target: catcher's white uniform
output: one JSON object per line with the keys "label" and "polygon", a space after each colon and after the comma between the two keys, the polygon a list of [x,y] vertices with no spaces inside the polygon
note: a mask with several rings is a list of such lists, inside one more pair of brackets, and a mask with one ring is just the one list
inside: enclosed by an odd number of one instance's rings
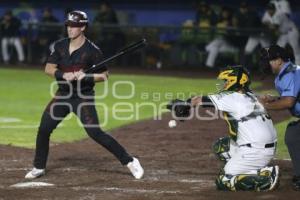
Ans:
{"label": "catcher's white uniform", "polygon": [[228,159],[224,168],[225,174],[235,175],[244,174],[256,174],[259,169],[266,167],[274,156],[276,147],[277,135],[276,131],[270,118],[266,112],[263,106],[252,93],[248,92],[247,94],[236,92],[226,92],[228,91],[217,94],[208,96],[214,104],[215,108],[223,112],[225,119],[228,123],[231,140],[230,150],[228,154]]}

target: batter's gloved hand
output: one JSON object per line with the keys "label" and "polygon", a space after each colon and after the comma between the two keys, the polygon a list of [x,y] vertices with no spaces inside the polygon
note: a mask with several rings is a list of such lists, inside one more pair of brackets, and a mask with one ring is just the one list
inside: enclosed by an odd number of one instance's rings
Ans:
{"label": "batter's gloved hand", "polygon": [[166,106],[168,110],[175,113],[175,116],[179,118],[186,118],[190,116],[191,104],[191,99],[186,100],[188,101],[179,100],[181,99],[176,99],[174,100],[173,100]]}

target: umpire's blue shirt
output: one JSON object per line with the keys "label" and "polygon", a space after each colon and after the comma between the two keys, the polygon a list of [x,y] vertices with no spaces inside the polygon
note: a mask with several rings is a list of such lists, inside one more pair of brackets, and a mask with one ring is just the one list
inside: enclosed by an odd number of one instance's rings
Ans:
{"label": "umpire's blue shirt", "polygon": [[277,76],[275,80],[275,86],[281,97],[293,97],[297,98],[295,105],[291,108],[290,107],[290,111],[293,116],[300,117],[300,102],[299,98],[300,90],[300,66],[297,66],[290,62],[286,62],[281,70]]}

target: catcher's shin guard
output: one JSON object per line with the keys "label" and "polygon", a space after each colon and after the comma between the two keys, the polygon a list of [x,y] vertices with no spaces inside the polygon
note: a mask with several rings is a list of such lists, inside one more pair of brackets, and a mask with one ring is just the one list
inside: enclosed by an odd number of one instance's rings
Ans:
{"label": "catcher's shin guard", "polygon": [[230,175],[219,175],[216,180],[215,183],[218,190],[227,191],[236,191],[235,186],[234,188],[235,184],[235,177]]}
{"label": "catcher's shin guard", "polygon": [[263,191],[272,190],[276,188],[279,184],[279,170],[278,166],[273,166],[275,167],[268,167],[261,170],[259,170],[257,175],[245,175],[247,174],[236,175],[236,176],[220,174],[216,180],[216,185],[218,190],[229,191]]}
{"label": "catcher's shin guard", "polygon": [[226,161],[231,158],[230,157],[229,153],[228,153],[230,149],[230,137],[221,137],[223,138],[219,138],[213,145],[213,151],[216,155],[221,161]]}

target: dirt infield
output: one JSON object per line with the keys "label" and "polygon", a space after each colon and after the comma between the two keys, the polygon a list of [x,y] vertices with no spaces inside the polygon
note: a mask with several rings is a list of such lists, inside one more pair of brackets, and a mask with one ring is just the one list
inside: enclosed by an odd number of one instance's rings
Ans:
{"label": "dirt infield", "polygon": [[[100,199],[109,200],[113,199],[132,200],[161,199],[178,199],[182,200],[193,199],[255,199],[297,199],[300,193],[293,191],[290,184],[292,172],[290,161],[276,161],[280,166],[282,175],[280,188],[276,191],[259,193],[249,192],[220,192],[215,190],[214,180],[222,165],[214,156],[211,151],[211,145],[217,138],[227,134],[227,127],[224,121],[220,120],[210,121],[203,121],[193,120],[179,124],[177,128],[173,129],[168,128],[169,115],[165,115],[162,121],[147,120],[114,130],[111,134],[134,155],[139,158],[145,170],[145,177],[141,180],[134,180],[127,169],[121,166],[115,158],[105,150],[89,139],[74,143],[57,145],[52,143],[48,165],[47,175],[36,181],[54,184],[52,187],[24,189],[10,187],[11,185],[22,182],[29,182],[22,178],[32,166],[33,150],[0,145],[0,200],[15,199],[29,200],[34,199],[72,199],[87,200]],[[272,115],[275,123],[287,118],[287,112],[279,112]],[[267,81],[263,86],[272,88],[271,82]]]}
{"label": "dirt infield", "polygon": [[[116,159],[102,148],[89,139],[70,144],[52,145],[49,161],[47,175],[37,180],[44,182],[55,184],[53,187],[29,189],[16,189],[8,186],[25,181],[23,177],[25,173],[31,166],[33,150],[4,146],[0,146],[0,199],[103,199],[107,200],[114,199],[135,199],[139,200],[154,199],[240,199],[242,194],[243,199],[277,199],[286,198],[295,199],[300,194],[293,191],[290,185],[291,173],[291,165],[289,161],[277,161],[281,168],[282,175],[281,180],[281,186],[278,191],[261,193],[219,192],[215,190],[214,179],[220,169],[221,165],[211,152],[211,143],[217,138],[226,134],[226,123],[220,120],[212,121],[200,121],[194,120],[180,124],[176,129],[171,129],[166,126],[170,116],[166,115],[162,121],[148,120],[117,129],[111,133],[135,155],[139,157],[145,169],[145,177],[141,180],[134,180],[126,168],[121,166]],[[279,121],[286,117],[286,113],[276,114],[275,121]]]}

